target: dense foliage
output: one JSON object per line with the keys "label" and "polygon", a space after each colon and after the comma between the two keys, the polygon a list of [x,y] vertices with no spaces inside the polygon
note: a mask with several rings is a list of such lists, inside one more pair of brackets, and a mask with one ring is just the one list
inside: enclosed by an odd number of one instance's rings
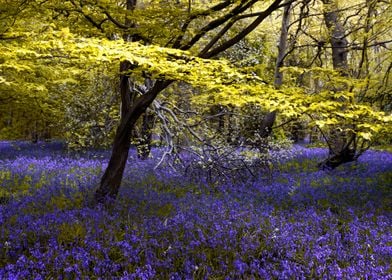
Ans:
{"label": "dense foliage", "polygon": [[[247,28],[257,14],[248,10],[264,11],[273,1],[213,1],[207,4],[196,1],[188,4],[178,1],[174,3],[136,2],[131,9],[125,8],[130,1],[14,1],[2,0],[1,4],[0,31],[0,133],[1,139],[42,138],[60,137],[77,146],[89,146],[106,145],[113,136],[120,106],[113,103],[119,99],[111,98],[118,87],[114,84],[108,85],[107,80],[115,81],[121,61],[127,60],[133,63],[132,81],[142,84],[146,77],[153,80],[162,79],[186,82],[192,86],[192,110],[219,105],[228,105],[241,108],[250,104],[258,104],[261,113],[277,109],[281,117],[280,122],[300,118],[306,127],[317,127],[327,133],[330,128],[356,134],[360,140],[368,141],[387,134],[390,130],[390,51],[390,20],[391,8],[382,1],[358,1],[333,5],[332,1],[293,1],[291,11],[292,17],[283,66],[287,66],[282,89],[277,91],[273,85],[276,51],[275,44],[280,28],[278,20],[273,19],[260,25],[254,32],[219,56],[229,58],[231,64],[224,61],[203,61],[196,58],[205,56],[203,49],[211,44],[218,49]],[[347,51],[351,56],[346,75],[342,76],[338,69],[332,69],[331,48],[327,43],[331,31],[323,22],[323,12],[334,9],[341,18],[347,17],[343,24],[348,42]],[[183,102],[189,98],[179,91],[172,95],[162,91],[160,98]],[[139,44],[123,42],[127,37],[138,38]],[[220,38],[219,26],[228,31]],[[69,127],[75,127],[75,133],[69,133]],[[190,51],[181,53],[178,49]],[[98,104],[104,99],[105,105]]]}
{"label": "dense foliage", "polygon": [[[334,173],[318,170],[314,164],[327,153],[326,149],[295,146],[290,157],[277,165],[280,172],[275,172],[273,182],[261,176],[256,180],[235,184],[218,184],[212,188],[203,183],[203,178],[185,178],[165,168],[154,169],[156,159],[137,160],[136,151],[132,151],[128,160],[134,163],[126,169],[123,186],[117,203],[112,210],[89,207],[89,198],[109,157],[107,151],[92,151],[81,153],[66,152],[62,143],[40,143],[36,145],[20,142],[0,142],[0,279],[95,279],[100,278],[123,279],[304,279],[389,279],[392,272],[391,230],[392,226],[391,205],[392,155],[386,152],[368,151],[356,162],[339,167]],[[162,149],[153,149],[153,157],[158,158]]]}

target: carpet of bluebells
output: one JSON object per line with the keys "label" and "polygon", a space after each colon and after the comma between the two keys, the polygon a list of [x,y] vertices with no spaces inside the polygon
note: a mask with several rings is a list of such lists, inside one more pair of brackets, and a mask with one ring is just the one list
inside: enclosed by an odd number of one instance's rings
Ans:
{"label": "carpet of bluebells", "polygon": [[117,204],[110,208],[91,207],[90,200],[109,158],[109,151],[91,151],[80,153],[67,152],[61,143],[48,143],[0,142],[0,279],[378,279],[392,279],[392,153],[368,150],[357,162],[346,164],[333,171],[319,171],[316,163],[326,156],[326,149],[294,146],[291,158],[275,164],[272,180],[264,178],[239,183],[206,185],[201,178],[185,178],[168,168],[154,169],[160,149],[153,150],[153,158],[144,161],[138,160],[135,152],[131,152]]}

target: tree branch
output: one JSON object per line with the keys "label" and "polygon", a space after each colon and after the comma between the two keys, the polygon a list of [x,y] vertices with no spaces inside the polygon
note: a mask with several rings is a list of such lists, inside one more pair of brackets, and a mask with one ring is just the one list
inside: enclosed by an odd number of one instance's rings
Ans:
{"label": "tree branch", "polygon": [[239,33],[235,36],[221,45],[205,54],[199,57],[206,58],[210,58],[224,51],[232,46],[241,40],[254,30],[262,21],[274,11],[280,8],[282,6],[280,5],[283,0],[275,0],[265,11],[261,12],[259,16],[249,25]]}
{"label": "tree branch", "polygon": [[179,48],[182,50],[187,50],[189,49],[195,44],[208,32],[220,26],[234,17],[245,11],[258,1],[259,0],[251,0],[247,3],[246,4],[246,0],[242,0],[240,4],[232,9],[230,12],[221,17],[210,22],[202,28],[200,30],[189,42]]}
{"label": "tree branch", "polygon": [[185,21],[181,28],[181,33],[174,40],[174,42],[172,46],[174,48],[179,48],[181,47],[181,43],[184,37],[184,35],[189,26],[192,21],[201,17],[207,16],[215,12],[220,11],[229,6],[232,4],[232,0],[228,0],[217,4],[209,9],[198,13],[190,14],[189,18]]}

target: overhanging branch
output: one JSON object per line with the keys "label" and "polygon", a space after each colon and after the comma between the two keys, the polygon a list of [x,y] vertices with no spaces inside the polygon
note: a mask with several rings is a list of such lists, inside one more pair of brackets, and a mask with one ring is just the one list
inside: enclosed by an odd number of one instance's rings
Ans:
{"label": "overhanging branch", "polygon": [[213,57],[222,52],[226,50],[241,40],[254,30],[258,25],[274,11],[280,8],[281,6],[281,2],[284,0],[275,0],[265,11],[261,12],[259,16],[250,24],[244,29],[235,36],[216,48],[202,55],[199,56],[206,59]]}

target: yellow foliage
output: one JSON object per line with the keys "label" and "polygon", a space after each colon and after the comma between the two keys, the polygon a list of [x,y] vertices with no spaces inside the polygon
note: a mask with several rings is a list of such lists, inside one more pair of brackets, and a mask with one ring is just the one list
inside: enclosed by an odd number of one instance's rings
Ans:
{"label": "yellow foliage", "polygon": [[[378,111],[367,105],[359,103],[356,99],[356,90],[365,84],[363,80],[349,79],[328,68],[316,67],[305,69],[297,67],[288,67],[284,69],[285,73],[293,76],[306,73],[311,74],[314,79],[323,80],[325,90],[316,94],[308,92],[303,88],[290,85],[277,89],[263,82],[256,76],[236,68],[224,60],[207,60],[192,56],[192,53],[163,47],[153,44],[146,46],[136,42],[130,43],[121,39],[111,40],[95,35],[91,32],[81,35],[85,29],[82,25],[74,26],[67,26],[62,23],[41,22],[29,31],[21,23],[1,34],[3,37],[14,38],[9,40],[0,40],[0,92],[2,96],[16,96],[14,105],[21,104],[25,107],[34,102],[38,104],[34,108],[42,107],[46,113],[52,112],[52,118],[61,117],[64,100],[71,100],[76,91],[75,88],[83,84],[80,78],[92,69],[112,67],[125,59],[136,66],[132,74],[141,76],[146,73],[152,78],[185,82],[195,88],[200,89],[201,93],[193,96],[192,102],[197,105],[220,104],[240,107],[249,104],[256,104],[266,111],[278,110],[280,115],[290,118],[297,118],[301,116],[309,116],[315,120],[315,124],[321,127],[343,123],[355,124],[355,132],[365,140],[370,139],[371,135],[383,131],[391,131],[391,116]],[[157,4],[153,3],[133,13],[126,14],[131,19],[140,19],[140,12],[145,15],[144,21],[152,21],[142,31],[148,34],[153,33],[158,37],[168,37],[164,29],[160,35],[151,27],[160,25],[172,18],[174,25],[183,14],[174,9],[161,9],[158,14],[153,14]],[[95,15],[93,10],[85,8],[80,11],[88,15]],[[102,7],[111,6],[111,1],[101,1]],[[355,88],[350,91],[333,91],[337,88]],[[193,13],[197,13],[201,7],[194,7]],[[80,33],[71,33],[76,28]],[[161,17],[162,13],[168,17]]]}

